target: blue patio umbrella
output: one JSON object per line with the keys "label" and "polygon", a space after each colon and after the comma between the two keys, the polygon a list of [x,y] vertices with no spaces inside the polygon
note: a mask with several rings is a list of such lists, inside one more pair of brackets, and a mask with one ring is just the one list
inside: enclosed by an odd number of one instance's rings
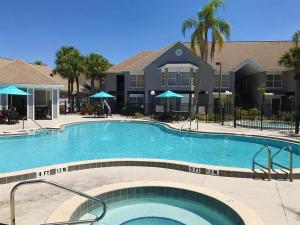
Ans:
{"label": "blue patio umbrella", "polygon": [[95,95],[89,96],[92,98],[113,98],[115,97],[103,91],[100,92],[93,94]]}
{"label": "blue patio umbrella", "polygon": [[9,86],[7,87],[6,87],[2,89],[0,89],[0,94],[13,95],[21,95],[26,96],[30,95],[30,94],[14,86]]}
{"label": "blue patio umbrella", "polygon": [[29,96],[30,94],[12,85],[1,89],[0,90],[0,95],[3,94],[7,95],[11,95],[11,99],[10,97],[11,103],[11,107],[12,105],[12,95],[18,95],[25,96]]}
{"label": "blue patio umbrella", "polygon": [[160,98],[183,98],[183,96],[179,94],[173,92],[169,90],[155,97]]}
{"label": "blue patio umbrella", "polygon": [[169,111],[169,103],[168,99],[171,98],[181,98],[185,97],[181,95],[173,92],[169,90],[161,94],[156,96],[158,98],[166,98],[167,100],[167,111]]}

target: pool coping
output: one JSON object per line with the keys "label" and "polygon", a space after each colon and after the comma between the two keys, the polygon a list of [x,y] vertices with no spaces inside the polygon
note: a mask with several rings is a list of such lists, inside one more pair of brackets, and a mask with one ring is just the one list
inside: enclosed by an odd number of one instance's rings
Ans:
{"label": "pool coping", "polygon": [[[208,196],[217,200],[221,202],[236,212],[241,218],[246,225],[266,225],[266,224],[259,215],[258,215],[251,209],[242,203],[238,202],[231,198],[223,194],[204,187],[188,184],[184,184],[176,182],[155,181],[143,180],[142,181],[126,182],[116,183],[102,186],[91,190],[84,193],[93,196],[98,196],[105,193],[122,189],[142,187],[156,187],[177,188],[199,193]],[[74,196],[68,200],[63,203],[55,209],[47,219],[47,223],[65,221],[69,221],[76,210],[80,206],[86,202],[86,199],[78,196]]]}
{"label": "pool coping", "polygon": [[[4,173],[0,173],[0,185],[4,184],[45,177],[58,174],[86,169],[90,169],[106,167],[133,166],[153,167],[162,168],[194,173],[217,176],[244,178],[256,178],[267,179],[267,174],[263,173],[254,173],[252,169],[244,168],[219,166],[173,160],[154,159],[148,158],[116,158],[112,159],[105,159],[85,160],[81,161],[64,163],[30,169]],[[56,127],[47,129],[54,129],[63,130],[67,126],[85,123],[106,122],[129,122],[129,121],[153,123],[162,125],[172,130],[180,130],[170,125],[171,124],[148,120],[134,119],[115,120],[109,119],[111,120],[72,122],[60,124]],[[187,132],[205,134],[226,135],[230,135],[252,137],[259,137],[278,140],[287,141],[291,142],[291,140],[286,138],[280,138],[258,135],[249,135],[234,133],[207,132],[197,131],[183,131]],[[271,175],[271,179],[279,179],[288,180],[288,177],[279,170],[275,170]],[[293,168],[293,179],[300,179],[300,168]],[[295,143],[300,143],[294,140],[293,141]],[[11,137],[16,135],[7,135]]]}

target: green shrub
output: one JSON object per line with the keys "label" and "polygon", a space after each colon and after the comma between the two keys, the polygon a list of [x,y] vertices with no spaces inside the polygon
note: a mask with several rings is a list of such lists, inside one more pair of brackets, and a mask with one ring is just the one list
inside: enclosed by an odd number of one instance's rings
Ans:
{"label": "green shrub", "polygon": [[137,119],[144,117],[143,116],[143,114],[139,112],[137,112],[134,114],[134,118]]}

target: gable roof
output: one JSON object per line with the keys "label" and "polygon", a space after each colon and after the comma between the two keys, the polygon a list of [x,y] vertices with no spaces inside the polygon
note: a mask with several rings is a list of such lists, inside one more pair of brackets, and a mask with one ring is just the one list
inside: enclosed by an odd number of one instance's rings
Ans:
{"label": "gable roof", "polygon": [[27,63],[20,60],[7,60],[10,62],[7,62],[3,63],[0,67],[0,84],[23,84],[44,85],[61,85],[63,84],[57,82],[49,76],[37,68],[37,67]]}
{"label": "gable roof", "polygon": [[10,59],[0,57],[0,67],[12,62],[12,60]]}
{"label": "gable roof", "polygon": [[113,66],[106,71],[106,73],[120,73],[128,71],[137,70],[142,70],[165,52],[171,47],[174,45],[170,45],[155,51],[143,51],[124,61],[120,63]]}
{"label": "gable roof", "polygon": [[[241,63],[247,60],[251,60],[256,64],[263,70],[269,71],[272,70],[286,70],[286,68],[278,64],[279,59],[289,48],[293,47],[293,42],[289,41],[234,41],[232,42],[226,42],[221,50],[216,49],[215,53],[215,57],[213,62],[207,62],[212,65],[215,65],[215,62],[220,61],[222,62],[222,69],[225,71],[235,71]],[[120,63],[115,65],[105,72],[110,73],[120,73],[128,71],[137,70],[142,70],[174,45],[170,45],[166,47],[155,51],[144,51],[137,54],[132,57],[127,59]],[[190,43],[188,42],[183,44],[190,49]],[[200,55],[198,51],[196,55]],[[210,49],[210,43],[209,46]]]}
{"label": "gable roof", "polygon": [[[288,70],[284,67],[279,65],[278,62],[280,58],[289,48],[293,47],[293,42],[289,41],[234,41],[232,42],[226,42],[220,51],[216,48],[214,59],[212,63],[209,59],[209,64],[215,65],[215,62],[222,62],[222,69],[226,71],[235,71],[238,67],[242,63],[248,60],[252,61],[259,66],[262,70],[266,71],[275,70]],[[185,43],[186,47],[190,47],[190,43]],[[196,49],[198,55],[200,55],[197,47]]]}

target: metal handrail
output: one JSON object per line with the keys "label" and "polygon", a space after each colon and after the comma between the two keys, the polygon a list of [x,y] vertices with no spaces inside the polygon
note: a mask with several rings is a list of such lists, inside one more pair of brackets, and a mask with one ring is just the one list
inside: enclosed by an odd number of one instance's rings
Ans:
{"label": "metal handrail", "polygon": [[104,217],[106,213],[107,208],[105,203],[101,200],[95,197],[88,195],[84,193],[70,188],[60,184],[50,181],[40,179],[38,180],[33,180],[23,181],[15,185],[12,189],[10,195],[10,205],[11,221],[11,225],[16,225],[15,210],[15,193],[17,189],[21,186],[30,184],[39,183],[45,183],[56,187],[73,193],[78,195],[101,203],[103,207],[103,211],[101,215],[96,217],[95,219],[81,220],[72,221],[60,222],[46,223],[41,225],[57,225],[74,224],[93,223],[98,221]]}
{"label": "metal handrail", "polygon": [[182,131],[184,126],[185,126],[187,122],[190,122],[191,125],[191,118],[189,116],[184,122],[182,126],[181,127],[181,131]]}
{"label": "metal handrail", "polygon": [[198,126],[199,122],[198,124],[198,119],[193,120],[190,124],[190,128],[189,129],[191,132],[193,124],[197,123],[197,131],[198,129],[199,124]]}
{"label": "metal handrail", "polygon": [[25,119],[29,119],[35,123],[39,128],[44,129],[41,125],[34,120],[28,117],[23,117],[23,120],[22,129],[26,128],[25,127]]}
{"label": "metal handrail", "polygon": [[[270,147],[267,145],[265,145],[261,147],[256,153],[253,157],[252,160],[252,168],[253,172],[255,169],[255,165],[257,165],[267,170],[268,172],[268,179],[270,182],[271,178],[271,163],[272,165],[271,152]],[[256,161],[256,157],[264,150],[266,149],[268,153],[268,164],[269,165],[265,166],[257,162]]]}
{"label": "metal handrail", "polygon": [[[285,146],[280,149],[276,152],[275,152],[271,158],[271,162],[272,170],[274,170],[274,165],[278,166],[289,171],[289,178],[292,183],[293,179],[293,151],[291,146],[290,145],[286,145],[288,146]],[[287,149],[287,147],[290,155],[289,159],[290,161],[290,167],[287,167],[275,162],[274,161],[275,156],[276,156],[282,151]]]}

